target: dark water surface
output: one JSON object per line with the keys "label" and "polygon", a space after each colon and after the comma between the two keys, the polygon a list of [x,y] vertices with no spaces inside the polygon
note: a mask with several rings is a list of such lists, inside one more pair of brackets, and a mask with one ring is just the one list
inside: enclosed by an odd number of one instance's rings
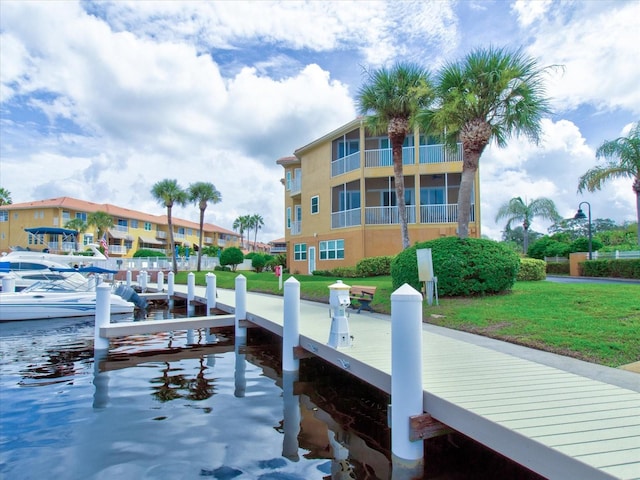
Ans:
{"label": "dark water surface", "polygon": [[[204,478],[237,480],[391,479],[390,433],[386,425],[388,396],[316,359],[302,360],[299,377],[280,371],[281,339],[250,329],[246,345],[234,345],[233,330],[220,331],[213,340],[202,330],[133,336],[112,340],[108,357],[94,359],[93,340],[94,327],[93,318],[0,323],[0,479],[191,479]],[[426,478],[451,479],[533,479],[540,478],[457,434],[425,442]]]}

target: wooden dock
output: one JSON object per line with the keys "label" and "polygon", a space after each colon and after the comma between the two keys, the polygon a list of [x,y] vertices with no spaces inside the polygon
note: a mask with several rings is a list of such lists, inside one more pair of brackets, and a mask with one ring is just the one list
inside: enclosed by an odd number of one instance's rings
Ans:
{"label": "wooden dock", "polygon": [[[640,479],[640,375],[630,372],[630,389],[591,378],[465,341],[427,331],[423,329],[423,407],[433,418],[549,479]],[[391,324],[389,316],[351,313],[349,320],[350,334],[354,339],[352,347],[337,349],[327,346],[331,322],[328,305],[302,301],[301,305],[300,348],[345,370],[387,393],[391,392]],[[247,322],[282,336],[283,297],[247,293]],[[235,300],[235,292],[218,289],[218,308],[232,313]],[[104,335],[115,336],[119,323],[105,329]],[[196,328],[194,323],[175,323],[176,328]],[[204,287],[197,287],[196,293],[204,296]],[[179,289],[186,291],[186,286],[175,286]],[[135,322],[140,325],[152,322]]]}

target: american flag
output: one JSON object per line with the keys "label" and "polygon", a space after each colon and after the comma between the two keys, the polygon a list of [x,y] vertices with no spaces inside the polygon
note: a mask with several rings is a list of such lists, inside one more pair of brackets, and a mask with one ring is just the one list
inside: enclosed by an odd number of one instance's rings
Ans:
{"label": "american flag", "polygon": [[104,233],[100,241],[100,244],[103,248],[105,257],[109,258],[108,244],[106,236],[106,233]]}

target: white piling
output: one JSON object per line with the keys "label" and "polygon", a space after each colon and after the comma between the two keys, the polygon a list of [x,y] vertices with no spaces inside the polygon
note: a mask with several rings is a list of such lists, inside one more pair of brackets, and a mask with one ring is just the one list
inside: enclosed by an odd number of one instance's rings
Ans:
{"label": "white piling", "polygon": [[207,315],[210,315],[212,310],[216,308],[216,275],[209,271],[206,275],[206,287],[207,309]]}
{"label": "white piling", "polygon": [[282,365],[283,371],[299,371],[299,360],[294,357],[294,347],[299,346],[300,296],[300,283],[294,277],[290,277],[284,284],[283,332],[282,355]]}
{"label": "white piling", "polygon": [[174,289],[175,275],[173,271],[168,272],[168,277],[167,281],[168,283],[167,288],[167,292],[169,304],[169,308],[173,308],[174,304]]}
{"label": "white piling", "polygon": [[283,421],[283,445],[282,456],[294,462],[299,461],[299,443],[298,438],[301,427],[301,411],[300,407],[299,396],[294,394],[294,386],[299,378],[299,371],[282,371],[282,383],[284,410]]}
{"label": "white piling", "polygon": [[96,292],[96,309],[95,318],[94,341],[94,350],[107,350],[109,347],[109,339],[100,336],[100,328],[108,326],[110,322],[110,303],[111,287],[107,284],[102,284],[97,287]]}
{"label": "white piling", "polygon": [[145,270],[141,270],[138,277],[138,282],[142,292],[146,292],[147,288],[147,282],[148,280],[147,273]]}
{"label": "white piling", "polygon": [[393,465],[393,478],[413,478],[417,473],[421,479],[424,467],[423,440],[410,441],[410,416],[423,414],[422,355],[422,295],[406,283],[391,295],[392,348],[391,369],[391,401],[392,405],[391,422]]}
{"label": "white piling", "polygon": [[194,302],[195,294],[195,274],[192,272],[190,272],[187,277],[187,311],[189,316],[193,315],[195,308]]}
{"label": "white piling", "polygon": [[242,320],[246,320],[247,313],[246,306],[246,277],[240,273],[235,280],[235,333],[236,337],[241,337],[243,338],[247,336],[246,327],[241,327],[239,323]]}
{"label": "white piling", "polygon": [[2,278],[2,292],[5,293],[11,293],[15,292],[15,278],[10,276],[9,276]]}
{"label": "white piling", "polygon": [[240,352],[245,350],[246,344],[246,337],[240,337],[236,336],[235,341],[235,359],[234,382],[234,396],[238,398],[244,398],[246,391],[246,354]]}
{"label": "white piling", "polygon": [[132,281],[132,274],[131,270],[127,270],[126,273],[126,283],[127,287],[131,287]]}
{"label": "white piling", "polygon": [[159,292],[163,292],[164,290],[164,272],[160,271],[158,271],[157,274],[157,291]]}

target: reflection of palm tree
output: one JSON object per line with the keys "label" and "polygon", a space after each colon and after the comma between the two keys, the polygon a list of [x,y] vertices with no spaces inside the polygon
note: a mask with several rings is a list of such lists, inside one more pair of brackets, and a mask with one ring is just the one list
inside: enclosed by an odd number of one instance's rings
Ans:
{"label": "reflection of palm tree", "polygon": [[200,369],[195,379],[189,382],[189,393],[187,397],[192,400],[204,400],[211,397],[213,395],[214,391],[213,381],[207,379],[204,373],[207,368],[204,362],[204,357],[200,357]]}
{"label": "reflection of palm tree", "polygon": [[184,397],[179,392],[179,390],[185,388],[189,382],[185,379],[183,375],[168,375],[171,370],[171,366],[168,362],[164,362],[166,367],[163,371],[162,377],[152,379],[150,383],[162,384],[156,387],[152,387],[154,391],[152,395],[158,400],[162,402],[165,402]]}

